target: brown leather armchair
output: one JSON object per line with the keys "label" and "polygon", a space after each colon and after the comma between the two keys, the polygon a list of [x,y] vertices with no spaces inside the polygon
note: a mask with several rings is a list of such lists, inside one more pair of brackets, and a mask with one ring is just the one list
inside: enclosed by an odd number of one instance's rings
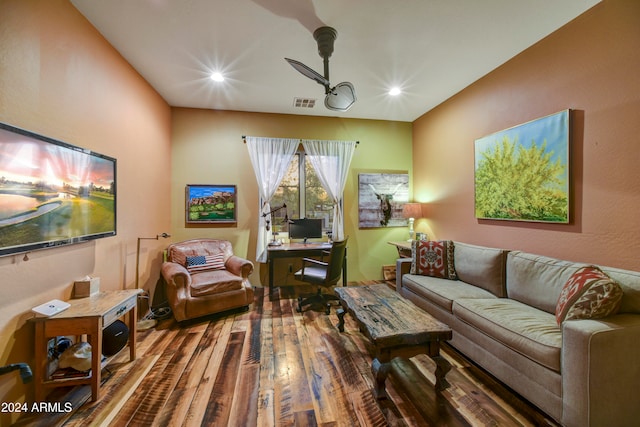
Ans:
{"label": "brown leather armchair", "polygon": [[168,300],[176,320],[181,321],[249,305],[253,302],[254,290],[248,279],[254,267],[252,262],[234,255],[230,241],[203,238],[178,242],[170,245],[167,250],[167,261],[163,263],[161,271],[167,287],[166,291]]}

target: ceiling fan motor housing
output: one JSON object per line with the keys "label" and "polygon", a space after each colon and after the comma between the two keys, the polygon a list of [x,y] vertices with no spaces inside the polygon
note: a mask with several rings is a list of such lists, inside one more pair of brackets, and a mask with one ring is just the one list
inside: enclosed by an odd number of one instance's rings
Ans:
{"label": "ceiling fan motor housing", "polygon": [[331,27],[325,26],[319,28],[314,31],[313,36],[317,42],[318,46],[318,52],[321,57],[326,59],[330,57],[333,52],[334,48],[334,42],[337,37],[337,31]]}
{"label": "ceiling fan motor housing", "polygon": [[284,59],[300,73],[322,85],[325,87],[325,105],[327,109],[338,111],[347,111],[357,99],[354,87],[350,82],[342,82],[331,88],[329,76],[329,58],[333,52],[334,48],[334,42],[337,37],[337,32],[333,27],[324,26],[318,28],[314,31],[313,36],[317,43],[319,55],[323,58],[324,68],[324,77],[307,66],[297,61],[287,58]]}

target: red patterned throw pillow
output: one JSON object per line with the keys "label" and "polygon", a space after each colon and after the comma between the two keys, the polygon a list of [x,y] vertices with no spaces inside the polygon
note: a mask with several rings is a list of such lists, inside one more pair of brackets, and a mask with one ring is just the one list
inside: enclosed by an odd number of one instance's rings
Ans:
{"label": "red patterned throw pillow", "polygon": [[579,269],[570,277],[563,287],[556,306],[556,319],[559,326],[564,320],[600,318],[616,313],[619,308],[623,293],[621,286],[595,266],[588,266]]}
{"label": "red patterned throw pillow", "polygon": [[216,254],[210,255],[196,256],[186,257],[186,266],[187,270],[191,273],[207,270],[217,270],[224,269],[224,254],[221,252]]}
{"label": "red patterned throw pillow", "polygon": [[455,280],[457,278],[454,265],[454,245],[452,241],[424,241],[414,240],[412,243],[412,255],[411,274],[416,274]]}

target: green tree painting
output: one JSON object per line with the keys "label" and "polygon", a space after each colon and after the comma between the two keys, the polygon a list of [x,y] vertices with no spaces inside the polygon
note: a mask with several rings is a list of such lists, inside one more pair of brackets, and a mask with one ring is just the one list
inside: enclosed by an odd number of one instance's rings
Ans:
{"label": "green tree painting", "polygon": [[[484,138],[476,142],[475,193],[476,218],[568,223],[569,218],[568,163],[568,110],[555,115],[549,116]],[[520,143],[527,140],[528,144]]]}

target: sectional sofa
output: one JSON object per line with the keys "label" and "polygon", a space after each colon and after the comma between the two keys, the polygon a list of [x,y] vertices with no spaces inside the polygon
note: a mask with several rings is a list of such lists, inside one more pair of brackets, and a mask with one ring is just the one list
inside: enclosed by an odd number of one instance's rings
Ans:
{"label": "sectional sofa", "polygon": [[414,245],[414,257],[397,260],[396,286],[399,293],[453,329],[451,345],[563,425],[572,427],[621,426],[640,425],[640,396],[637,391],[640,386],[640,273],[607,267],[591,270],[603,272],[616,283],[620,294],[612,314],[602,318],[564,320],[559,318],[560,308],[566,313],[566,305],[558,304],[560,298],[567,302],[567,282],[578,274],[589,269],[586,265],[523,252],[477,246],[459,242],[449,242],[449,260],[443,271],[446,278],[434,277],[415,267],[420,261]]}

